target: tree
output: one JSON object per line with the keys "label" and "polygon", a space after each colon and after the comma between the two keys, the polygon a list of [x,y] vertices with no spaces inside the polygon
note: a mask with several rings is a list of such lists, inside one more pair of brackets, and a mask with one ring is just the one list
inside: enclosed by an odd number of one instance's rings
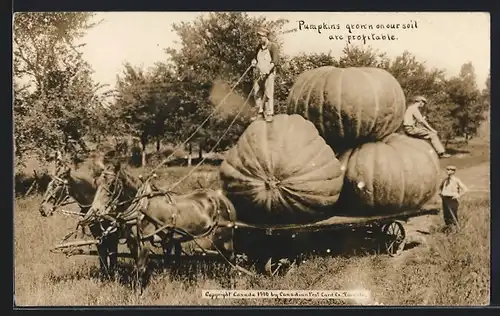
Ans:
{"label": "tree", "polygon": [[124,66],[123,76],[117,76],[117,95],[115,107],[121,120],[122,124],[119,128],[123,131],[132,135],[140,138],[142,147],[142,165],[146,165],[146,147],[151,137],[156,140],[156,150],[160,151],[160,145],[166,130],[173,130],[166,127],[165,122],[168,117],[171,128],[173,113],[179,112],[180,104],[177,94],[177,84],[175,76],[169,69],[159,65],[149,71],[133,66],[128,62]]}
{"label": "tree", "polygon": [[[220,143],[216,150],[224,150],[234,143],[241,133],[242,129],[248,125],[248,111],[242,112],[242,118],[235,121],[233,128],[226,132],[227,127],[232,123],[233,115],[238,112],[252,88],[254,79],[251,72],[246,72],[254,55],[258,42],[257,28],[264,26],[271,30],[275,34],[279,34],[286,20],[268,21],[263,18],[250,18],[246,13],[236,12],[218,12],[199,16],[194,22],[174,24],[173,28],[180,38],[181,49],[166,48],[166,52],[174,65],[180,81],[180,89],[186,93],[181,97],[182,103],[191,108],[184,113],[184,124],[185,138],[193,133],[207,117],[213,113],[215,107],[219,105],[230,91],[227,87],[232,87],[246,73],[232,93],[233,98],[228,98],[221,106],[219,111],[196,133],[195,137],[203,148],[215,143],[224,135],[224,141]],[[282,45],[280,38],[273,36],[278,45]],[[214,91],[223,92],[214,96]]]}
{"label": "tree", "polygon": [[486,87],[482,90],[481,95],[481,100],[485,109],[484,118],[485,116],[484,122],[479,126],[478,133],[479,136],[485,138],[489,140],[490,136],[490,119],[491,97],[491,91],[490,93],[491,85],[491,75],[489,72],[485,83]]}
{"label": "tree", "polygon": [[56,149],[67,147],[69,137],[73,138],[85,148],[82,138],[88,129],[88,111],[101,103],[101,97],[97,92],[102,88],[91,79],[92,68],[82,58],[82,54],[77,50],[81,46],[74,43],[83,36],[87,30],[97,25],[89,22],[93,15],[92,13],[42,12],[44,13],[19,13],[15,15],[14,24],[13,48],[14,80],[16,84],[14,101],[16,157],[22,163],[23,156],[28,150],[43,158]]}
{"label": "tree", "polygon": [[434,95],[438,95],[442,90],[442,84],[445,80],[444,71],[439,69],[428,69],[424,63],[417,60],[415,56],[405,50],[402,55],[398,56],[392,61],[387,69],[399,82],[407,99],[417,95],[423,95],[430,99]]}
{"label": "tree", "polygon": [[345,68],[350,67],[374,67],[386,69],[389,67],[389,59],[386,55],[386,53],[381,53],[374,49],[370,46],[365,47],[352,45],[347,44],[343,50],[343,56],[341,56],[336,66]]}
{"label": "tree", "polygon": [[489,71],[487,78],[485,82],[485,87],[481,92],[481,97],[483,101],[488,108],[489,110],[491,103],[491,74]]}
{"label": "tree", "polygon": [[481,123],[485,118],[485,112],[488,106],[481,99],[481,94],[477,86],[475,71],[471,61],[462,65],[459,76],[451,78],[447,83],[446,88],[451,99],[455,106],[451,113],[455,120],[455,126],[456,134],[463,135],[467,143],[471,136],[476,134]]}

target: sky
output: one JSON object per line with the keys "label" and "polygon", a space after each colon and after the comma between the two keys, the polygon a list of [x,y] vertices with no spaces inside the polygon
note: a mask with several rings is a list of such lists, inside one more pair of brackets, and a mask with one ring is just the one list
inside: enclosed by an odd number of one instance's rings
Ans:
{"label": "sky", "polygon": [[[354,38],[353,44],[369,45],[373,48],[386,53],[390,58],[402,54],[406,49],[429,66],[444,69],[449,77],[458,75],[462,64],[471,61],[475,68],[479,88],[483,89],[490,67],[490,17],[488,13],[450,12],[400,13],[396,12],[386,13],[322,12],[249,12],[251,16],[264,16],[269,20],[284,18],[290,22],[283,28],[291,32],[281,35],[284,41],[283,54],[288,54],[332,52],[333,56],[340,56],[349,36],[367,35],[366,44]],[[136,66],[150,67],[159,61],[165,61],[168,57],[163,50],[168,47],[176,48],[178,37],[172,29],[172,23],[192,21],[203,12],[103,12],[96,15],[95,20],[105,20],[80,40],[87,45],[83,48],[83,56],[92,66],[95,72],[94,77],[99,83],[115,86],[116,76],[123,70],[123,63],[127,61]],[[300,20],[306,25],[326,25],[340,28],[322,30],[299,28]],[[376,29],[378,24],[400,24],[399,29]],[[372,33],[378,36],[395,37],[395,40],[370,40]],[[373,25],[373,29],[355,29],[357,25]],[[330,35],[344,36],[342,39],[329,39]],[[347,29],[347,24],[355,26],[351,34]],[[403,24],[413,26],[402,30]]]}

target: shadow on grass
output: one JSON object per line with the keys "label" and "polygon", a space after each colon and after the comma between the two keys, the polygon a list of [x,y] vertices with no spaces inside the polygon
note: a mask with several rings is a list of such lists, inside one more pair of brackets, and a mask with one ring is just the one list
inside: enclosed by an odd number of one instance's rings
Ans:
{"label": "shadow on grass", "polygon": [[[171,167],[174,166],[188,166],[188,162],[187,159],[183,158],[178,158],[176,159],[171,161],[166,164],[166,165]],[[217,159],[207,158],[203,161],[203,165],[218,166],[222,165],[223,159]],[[193,160],[192,158],[192,165],[197,165],[203,158],[202,159],[198,158],[194,158]]]}
{"label": "shadow on grass", "polygon": [[[188,286],[195,286],[203,279],[208,279],[216,281],[224,288],[232,288],[237,280],[243,275],[232,267],[219,256],[208,256],[204,258],[197,258],[186,256],[181,257],[177,262],[173,259],[166,265],[161,255],[156,255],[151,257],[148,263],[148,272],[142,283],[144,287],[148,287],[152,280],[158,280],[158,278],[166,278],[169,282],[174,281],[180,282]],[[378,240],[363,238],[362,234],[342,239],[335,239],[337,243],[325,242],[324,238],[322,244],[311,239],[303,240],[310,245],[314,245],[313,249],[309,248],[303,248],[298,245],[288,244],[288,248],[301,247],[296,251],[277,254],[277,259],[288,258],[295,262],[296,267],[300,267],[305,261],[321,258],[341,257],[346,258],[359,258],[377,255],[386,257],[384,245]],[[69,272],[62,275],[49,275],[51,281],[57,283],[78,280],[97,280],[101,282],[116,282],[122,286],[137,290],[138,281],[134,262],[129,260],[120,260],[114,278],[108,278],[100,274],[99,267],[96,265],[85,269]],[[260,263],[253,260],[239,263],[247,270],[257,272],[256,276],[265,276]],[[420,246],[420,242],[412,242],[405,245],[404,251]],[[261,254],[264,249],[260,248],[256,250]]]}
{"label": "shadow on grass", "polygon": [[51,179],[50,175],[46,173],[33,175],[28,175],[21,173],[16,173],[14,177],[14,185],[15,195],[18,197],[26,195],[31,188],[30,193],[36,193],[43,194],[47,188],[49,183],[50,183]]}
{"label": "shadow on grass", "polygon": [[[148,272],[141,281],[144,287],[148,286],[153,278],[165,276],[172,281],[179,281],[188,285],[195,285],[200,279],[200,277],[218,280],[223,286],[231,286],[231,276],[235,276],[231,271],[231,267],[223,263],[220,258],[208,258],[204,261],[198,261],[188,260],[164,265],[163,260],[150,260],[148,264]],[[104,283],[115,282],[123,286],[133,289],[138,289],[139,281],[134,262],[119,261],[115,273],[111,276],[103,275],[97,265],[89,267],[88,269],[76,270],[62,274],[49,273],[49,279],[55,283],[62,283],[70,281],[93,280]]]}
{"label": "shadow on grass", "polygon": [[457,148],[447,148],[447,153],[451,154],[449,155],[464,154],[468,154],[472,153],[468,150]]}

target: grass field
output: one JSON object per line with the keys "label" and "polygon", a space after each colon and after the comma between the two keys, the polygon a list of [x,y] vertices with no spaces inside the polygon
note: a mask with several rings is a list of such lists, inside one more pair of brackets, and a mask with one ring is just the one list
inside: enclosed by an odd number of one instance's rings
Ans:
{"label": "grass field", "polygon": [[[62,255],[50,253],[48,249],[75,227],[75,219],[58,213],[51,218],[42,218],[37,211],[41,196],[16,199],[14,217],[15,271],[14,281],[15,301],[16,306],[42,306],[157,305],[354,305],[363,304],[408,305],[489,305],[490,271],[490,210],[489,181],[490,165],[488,144],[472,142],[469,146],[459,149],[452,158],[442,161],[443,166],[451,162],[459,168],[457,174],[472,191],[462,199],[459,214],[461,230],[446,234],[441,232],[442,215],[419,218],[408,222],[409,232],[421,243],[396,258],[380,255],[314,257],[299,266],[287,276],[273,278],[262,276],[253,277],[237,274],[221,263],[211,262],[190,265],[187,273],[177,274],[156,269],[149,285],[141,296],[132,289],[127,277],[131,262],[126,259],[120,259],[120,278],[114,281],[101,281],[97,276],[98,266],[97,257],[79,256],[67,258]],[[321,300],[238,300],[234,299],[218,300],[208,300],[201,297],[201,289],[230,289],[333,290],[365,289],[371,291],[372,300],[366,302]],[[199,185],[214,187],[218,186],[216,168],[203,166],[200,172],[178,187],[177,191],[186,191]],[[190,171],[185,166],[159,170],[160,187],[171,184]],[[146,170],[135,169],[136,174]]]}

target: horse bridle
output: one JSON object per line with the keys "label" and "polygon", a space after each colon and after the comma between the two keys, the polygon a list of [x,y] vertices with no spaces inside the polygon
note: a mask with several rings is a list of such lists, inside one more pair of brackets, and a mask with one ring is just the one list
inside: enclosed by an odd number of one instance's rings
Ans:
{"label": "horse bridle", "polygon": [[[106,214],[110,212],[107,210],[111,208],[113,210],[117,207],[118,201],[124,190],[124,188],[123,184],[120,180],[117,173],[112,172],[108,171],[105,171],[101,174],[114,176],[114,178],[111,184],[101,186],[102,190],[103,189],[109,194],[110,198],[106,204],[105,205],[104,210]],[[110,187],[113,187],[113,190],[110,190]]]}
{"label": "horse bridle", "polygon": [[[47,203],[52,197],[55,201],[53,204],[52,208],[52,212],[54,212],[58,207],[70,204],[71,203],[68,203],[64,204],[64,202],[71,196],[69,192],[69,188],[67,180],[64,180],[58,177],[59,176],[52,175],[52,183],[48,185],[52,185],[56,183],[57,187],[51,189],[51,192],[46,194],[44,198],[41,203]],[[62,185],[62,188],[58,197],[55,196],[57,191]]]}

